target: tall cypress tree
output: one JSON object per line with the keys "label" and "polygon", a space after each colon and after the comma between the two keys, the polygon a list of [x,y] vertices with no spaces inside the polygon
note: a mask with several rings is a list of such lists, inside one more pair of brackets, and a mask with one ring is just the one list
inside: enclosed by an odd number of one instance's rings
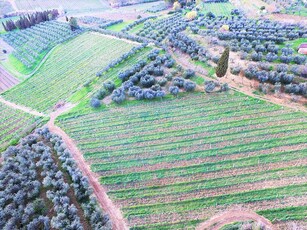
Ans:
{"label": "tall cypress tree", "polygon": [[229,47],[226,47],[226,48],[223,53],[221,57],[218,62],[216,69],[216,73],[217,77],[219,77],[220,78],[225,76],[227,72],[229,59],[229,51],[230,53]]}

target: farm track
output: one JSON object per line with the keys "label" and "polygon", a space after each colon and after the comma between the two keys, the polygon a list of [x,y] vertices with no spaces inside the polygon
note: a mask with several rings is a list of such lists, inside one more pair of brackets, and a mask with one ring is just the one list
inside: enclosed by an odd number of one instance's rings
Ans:
{"label": "farm track", "polygon": [[6,100],[2,97],[0,95],[0,102],[7,105],[8,106],[15,109],[21,110],[29,114],[30,114],[41,117],[47,117],[49,116],[45,114],[34,110],[35,109],[30,108],[20,105],[10,102]]}
{"label": "farm track", "polygon": [[276,229],[272,224],[270,221],[254,212],[250,211],[238,210],[232,210],[230,211],[224,212],[221,214],[213,217],[209,220],[204,223],[200,224],[196,229],[197,230],[204,230],[208,229],[213,230],[217,230],[221,228],[223,226],[229,223],[237,222],[242,221],[248,221],[252,220],[258,223],[261,223],[265,225],[268,230],[274,230]]}
{"label": "farm track", "polygon": [[96,177],[87,164],[84,159],[81,152],[78,149],[73,141],[61,128],[57,127],[54,123],[55,119],[62,113],[72,108],[74,106],[69,106],[58,110],[50,114],[50,121],[46,124],[50,131],[62,137],[63,140],[67,147],[70,151],[74,159],[77,163],[79,168],[88,179],[91,185],[99,203],[103,209],[110,217],[114,230],[124,230],[128,228],[122,215],[120,211],[113,203],[109,198],[105,190],[102,185],[101,186]]}
{"label": "farm track", "polygon": [[1,66],[0,67],[0,93],[7,90],[11,88],[19,83],[19,80],[9,73]]}

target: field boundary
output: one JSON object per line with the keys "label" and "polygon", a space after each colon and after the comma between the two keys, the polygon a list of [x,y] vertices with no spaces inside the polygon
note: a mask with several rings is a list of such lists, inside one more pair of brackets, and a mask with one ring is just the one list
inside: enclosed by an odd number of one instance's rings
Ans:
{"label": "field boundary", "polygon": [[12,102],[10,102],[6,100],[2,97],[0,95],[0,103],[2,103],[14,109],[22,110],[23,111],[29,114],[31,114],[35,116],[43,117],[47,117],[49,116],[45,114],[37,111],[31,108],[30,108],[16,104]]}

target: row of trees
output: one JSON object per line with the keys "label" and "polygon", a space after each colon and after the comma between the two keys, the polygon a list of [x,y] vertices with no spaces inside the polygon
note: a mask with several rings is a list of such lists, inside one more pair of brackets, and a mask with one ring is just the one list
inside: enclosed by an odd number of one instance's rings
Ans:
{"label": "row of trees", "polygon": [[16,29],[26,29],[31,27],[42,22],[53,20],[57,18],[59,14],[58,10],[54,9],[55,10],[48,10],[40,12],[37,12],[33,14],[29,14],[26,16],[20,16],[20,18],[19,19],[15,21],[11,20],[5,21],[7,22],[2,22],[3,28],[4,26],[5,31],[12,31]]}
{"label": "row of trees", "polygon": [[[66,171],[69,175],[72,182],[70,187],[73,187],[74,193],[84,212],[85,217],[88,219],[91,226],[94,230],[108,229],[112,229],[112,224],[110,220],[108,215],[103,213],[96,200],[93,196],[93,192],[86,177],[82,175],[82,172],[78,168],[76,163],[72,157],[70,153],[62,139],[58,136],[49,132],[47,128],[37,130],[37,132],[50,142],[51,142],[61,162],[62,166]],[[62,222],[62,219],[57,221]],[[75,223],[76,219],[72,222]]]}
{"label": "row of trees", "polygon": [[[18,147],[9,147],[3,154],[4,161],[0,170],[0,229],[77,229],[82,230],[83,226],[80,220],[79,212],[71,200],[71,195],[68,190],[73,189],[76,197],[83,209],[84,215],[88,220],[92,228],[96,230],[105,229],[112,229],[111,223],[108,216],[103,214],[96,201],[92,196],[92,190],[89,185],[87,178],[83,176],[60,137],[50,133],[48,129],[44,128],[39,130],[21,140]],[[71,184],[67,183],[60,165],[64,168],[70,177]],[[57,162],[52,154],[54,149],[61,163]],[[52,211],[47,210],[50,201],[52,204]],[[45,196],[41,194],[45,192]],[[42,199],[39,197],[46,197]]]}

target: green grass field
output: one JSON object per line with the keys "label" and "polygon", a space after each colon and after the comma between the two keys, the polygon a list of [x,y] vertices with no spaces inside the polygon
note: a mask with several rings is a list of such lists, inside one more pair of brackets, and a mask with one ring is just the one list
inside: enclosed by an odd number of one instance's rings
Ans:
{"label": "green grass field", "polygon": [[202,3],[201,6],[201,12],[205,14],[209,12],[211,12],[215,15],[219,16],[223,15],[224,16],[230,16],[231,10],[235,8],[234,7],[231,3],[227,2],[228,3]]}
{"label": "green grass field", "polygon": [[57,47],[48,58],[41,68],[31,77],[12,89],[4,93],[4,96],[7,100],[33,108],[39,111],[45,111],[50,110],[58,101],[65,100],[82,88],[84,83],[93,78],[97,72],[103,68],[111,61],[119,57],[124,53],[130,50],[135,45],[121,40],[109,38],[99,34],[88,33],[80,36],[68,42]]}
{"label": "green grass field", "polygon": [[[304,207],[307,189],[306,183],[303,179],[306,175],[305,165],[307,157],[306,133],[307,121],[305,114],[296,112],[233,92],[228,93],[205,95],[201,93],[182,95],[178,98],[169,98],[162,101],[137,103],[129,102],[122,106],[111,106],[95,112],[87,110],[83,113],[79,111],[61,116],[58,123],[76,142],[94,172],[100,175],[100,182],[107,188],[108,194],[122,210],[132,229],[194,229],[197,224],[206,220],[215,214],[230,207],[241,206],[259,212],[272,221],[291,219],[303,219],[305,214],[299,214]],[[286,210],[291,207],[293,215],[288,216]]]}
{"label": "green grass field", "polygon": [[32,131],[41,121],[41,117],[37,117],[21,111],[13,109],[4,104],[0,103],[0,153],[7,147],[12,144],[16,144],[20,138],[26,135]]}
{"label": "green grass field", "polygon": [[124,21],[124,22],[113,25],[106,28],[107,29],[109,30],[118,32],[122,30],[123,29],[133,21]]}

